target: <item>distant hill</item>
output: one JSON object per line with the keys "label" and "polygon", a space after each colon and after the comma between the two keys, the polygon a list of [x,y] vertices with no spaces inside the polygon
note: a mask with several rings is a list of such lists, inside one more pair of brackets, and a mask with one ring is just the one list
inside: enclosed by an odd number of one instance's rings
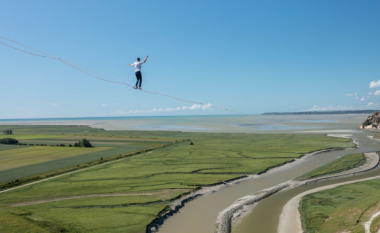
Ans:
{"label": "distant hill", "polygon": [[302,112],[272,112],[264,113],[261,115],[313,115],[332,114],[371,114],[375,112],[377,112],[380,110],[347,110],[343,111],[312,111],[306,112],[308,111]]}
{"label": "distant hill", "polygon": [[380,129],[380,110],[379,112],[375,112],[370,116],[367,117],[366,121],[365,121],[357,128],[362,129]]}

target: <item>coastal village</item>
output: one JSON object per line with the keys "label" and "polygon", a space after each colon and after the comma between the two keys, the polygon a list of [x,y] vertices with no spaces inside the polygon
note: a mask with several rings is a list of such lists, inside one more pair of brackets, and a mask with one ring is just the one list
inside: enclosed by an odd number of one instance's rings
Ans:
{"label": "coastal village", "polygon": [[372,115],[367,117],[366,121],[362,122],[364,123],[357,128],[359,129],[374,129],[372,130],[380,129],[380,111],[373,113]]}

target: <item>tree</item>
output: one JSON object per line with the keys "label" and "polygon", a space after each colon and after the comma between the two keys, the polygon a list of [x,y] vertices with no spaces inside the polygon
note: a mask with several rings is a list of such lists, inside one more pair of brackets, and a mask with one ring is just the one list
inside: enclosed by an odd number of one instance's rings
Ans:
{"label": "tree", "polygon": [[18,142],[18,140],[11,138],[2,138],[4,139],[0,139],[0,143],[3,144],[17,144]]}
{"label": "tree", "polygon": [[82,139],[82,140],[74,144],[74,147],[92,147],[91,143],[86,139]]}
{"label": "tree", "polygon": [[7,130],[3,131],[3,134],[8,135],[13,134],[12,130]]}

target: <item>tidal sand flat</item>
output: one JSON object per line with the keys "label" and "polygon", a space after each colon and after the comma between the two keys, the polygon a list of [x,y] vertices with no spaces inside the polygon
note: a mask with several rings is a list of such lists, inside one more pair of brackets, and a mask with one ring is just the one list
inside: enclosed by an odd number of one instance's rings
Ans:
{"label": "tidal sand flat", "polygon": [[[212,133],[196,133],[149,131],[104,131],[92,132],[76,126],[76,132],[73,136],[109,137],[116,141],[123,137],[137,139],[143,143],[144,139],[163,141],[170,139],[187,139],[191,140],[151,151],[140,156],[131,157],[112,163],[105,164],[66,176],[62,176],[0,194],[0,202],[7,217],[13,211],[19,210],[29,214],[12,215],[15,222],[21,222],[25,219],[39,219],[48,225],[52,225],[72,231],[93,231],[134,232],[145,231],[149,223],[174,207],[171,203],[183,195],[187,195],[200,188],[223,183],[252,174],[259,174],[264,172],[268,169],[291,161],[308,152],[329,148],[354,146],[348,139],[326,137],[322,135],[300,135]],[[18,126],[30,131],[37,130],[38,126]],[[55,133],[59,132],[60,128],[51,126]],[[68,140],[66,134],[63,140]]]}
{"label": "tidal sand flat", "polygon": [[[208,117],[180,117],[176,119],[149,119],[142,124],[140,119],[120,119],[102,120],[104,125],[118,130],[101,130],[97,128],[83,128],[76,126],[69,126],[70,121],[65,122],[71,134],[53,140],[67,140],[71,137],[88,137],[96,141],[96,138],[111,138],[109,145],[120,143],[120,138],[140,141],[174,141],[178,139],[190,139],[192,143],[188,142],[152,151],[152,153],[133,158],[128,158],[124,161],[99,167],[65,177],[33,185],[24,189],[15,190],[17,199],[3,204],[14,209],[18,205],[23,208],[33,208],[36,213],[44,213],[48,208],[53,218],[42,217],[56,223],[66,229],[76,229],[70,219],[54,212],[61,202],[71,203],[73,197],[92,202],[82,208],[76,204],[63,207],[72,210],[66,213],[76,213],[75,209],[98,208],[99,216],[90,215],[99,222],[103,215],[101,210],[115,211],[120,207],[156,205],[156,209],[151,209],[147,213],[155,219],[175,207],[174,200],[184,195],[190,195],[195,189],[221,183],[223,188],[210,195],[205,195],[188,203],[177,213],[168,219],[160,229],[161,232],[178,232],[176,226],[181,227],[179,232],[208,232],[213,231],[216,218],[219,212],[240,197],[262,187],[270,187],[279,181],[262,179],[262,185],[253,185],[247,181],[229,185],[229,181],[265,172],[269,168],[290,162],[309,152],[330,148],[345,148],[354,146],[348,139],[325,137],[324,135],[294,134],[295,131],[276,128],[277,124],[288,124],[312,129],[331,130],[345,130],[341,125],[331,128],[333,123],[339,122],[344,125],[355,125],[360,116],[352,116],[352,118],[329,116],[327,120],[320,116],[313,118],[308,117],[305,122],[299,117],[258,117],[225,116],[220,117],[210,116]],[[179,132],[177,128],[172,128],[173,131],[154,130],[124,131],[125,125],[130,123],[134,127],[141,125],[157,125],[157,121],[165,127],[174,123],[183,127],[182,131],[191,131],[197,126],[196,132],[191,133]],[[153,220],[149,217],[144,220],[130,220],[134,223],[122,223],[115,228],[115,232],[124,231],[131,224],[136,227],[126,232],[145,229]],[[276,126],[262,130],[233,124],[255,124],[264,120]],[[29,124],[24,132],[34,130],[39,127],[62,133],[48,122],[43,126]],[[128,201],[131,196],[149,196],[149,200]],[[85,119],[88,126],[99,127],[98,119],[92,120]],[[93,224],[94,228],[105,230],[107,226]],[[55,194],[41,192],[48,189],[58,190]],[[104,198],[111,200],[106,206],[100,201]],[[27,127],[20,124],[13,127],[21,129]],[[91,224],[82,222],[83,226],[91,228]],[[245,132],[249,134],[236,134],[231,132]],[[40,204],[23,205],[21,203],[38,203]],[[199,128],[206,129],[204,134]],[[46,139],[36,138],[39,142]],[[9,128],[9,123],[2,127]],[[166,198],[161,198],[164,191]],[[116,187],[123,190],[112,190]],[[32,193],[24,193],[27,189]],[[85,188],[80,189],[75,184]],[[198,206],[194,210],[191,206]],[[189,218],[193,220],[190,225]],[[56,216],[62,216],[61,220]]]}
{"label": "tidal sand flat", "polygon": [[[304,161],[299,165],[286,169],[280,169],[278,173],[273,174],[266,176],[264,173],[260,179],[247,180],[241,183],[232,185],[211,195],[199,197],[198,199],[186,204],[185,208],[181,209],[181,212],[168,219],[159,232],[176,232],[180,231],[185,232],[209,232],[214,231],[215,222],[219,213],[240,198],[260,190],[268,188],[285,181],[292,179],[325,163],[332,160],[341,155],[349,152],[341,151],[336,151],[316,156]],[[324,119],[334,119],[337,123],[333,124],[324,122],[323,118],[327,116],[310,116],[306,117],[309,127],[321,127],[322,132],[316,132],[320,134],[332,133],[342,130],[347,134],[347,129],[355,133],[361,134],[361,132],[354,129],[362,122],[363,116],[359,115],[346,116],[342,115],[338,116],[330,116]],[[268,213],[255,224],[251,224],[250,216],[245,217],[237,224],[233,226],[232,232],[238,231],[241,232],[251,232],[255,230],[258,232],[268,232],[267,229],[263,229],[259,227],[263,221],[270,221],[273,216],[273,212],[265,210],[266,211],[259,211],[258,215],[263,215],[263,213]],[[302,116],[285,116],[279,117],[275,117],[266,119],[267,122],[276,122],[302,120]],[[274,131],[268,130],[263,130],[259,133],[271,134],[280,132],[284,134],[303,133],[303,131],[285,130]],[[251,128],[245,127],[253,132],[258,132]],[[193,219],[194,221],[188,223],[188,219]],[[276,232],[277,228],[275,226],[272,232]],[[194,222],[200,223],[195,226]],[[313,121],[317,121],[316,126]],[[265,225],[273,225],[271,223]]]}
{"label": "tidal sand flat", "polygon": [[107,130],[134,130],[157,131],[172,131],[195,132],[252,133],[287,133],[309,131],[313,131],[313,133],[325,133],[332,130],[354,130],[367,116],[367,114],[341,114],[333,115],[287,115],[283,116],[269,115],[238,115],[208,116],[178,116],[156,117],[126,117],[82,118],[56,119],[30,119],[8,120],[0,120],[0,125],[84,125]]}

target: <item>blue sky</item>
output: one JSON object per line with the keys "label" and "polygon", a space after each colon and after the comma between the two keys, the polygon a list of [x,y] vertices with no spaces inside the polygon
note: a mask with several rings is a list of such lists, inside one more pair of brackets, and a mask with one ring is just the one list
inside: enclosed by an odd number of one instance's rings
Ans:
{"label": "blue sky", "polygon": [[[79,0],[16,0],[0,0],[0,35],[124,82],[134,85],[136,79],[133,70],[128,64],[149,54],[148,62],[142,66],[143,89],[157,92],[208,104],[204,107],[160,96],[150,95],[123,85],[106,82],[88,76],[56,60],[28,55],[0,44],[0,119],[15,118],[82,117],[113,116],[170,115],[231,114],[225,111],[212,109],[211,105],[251,114],[276,111],[379,109],[380,89],[380,1],[330,1],[301,1],[236,1],[212,0],[175,1]],[[1,42],[20,48],[22,47],[0,38]]]}

